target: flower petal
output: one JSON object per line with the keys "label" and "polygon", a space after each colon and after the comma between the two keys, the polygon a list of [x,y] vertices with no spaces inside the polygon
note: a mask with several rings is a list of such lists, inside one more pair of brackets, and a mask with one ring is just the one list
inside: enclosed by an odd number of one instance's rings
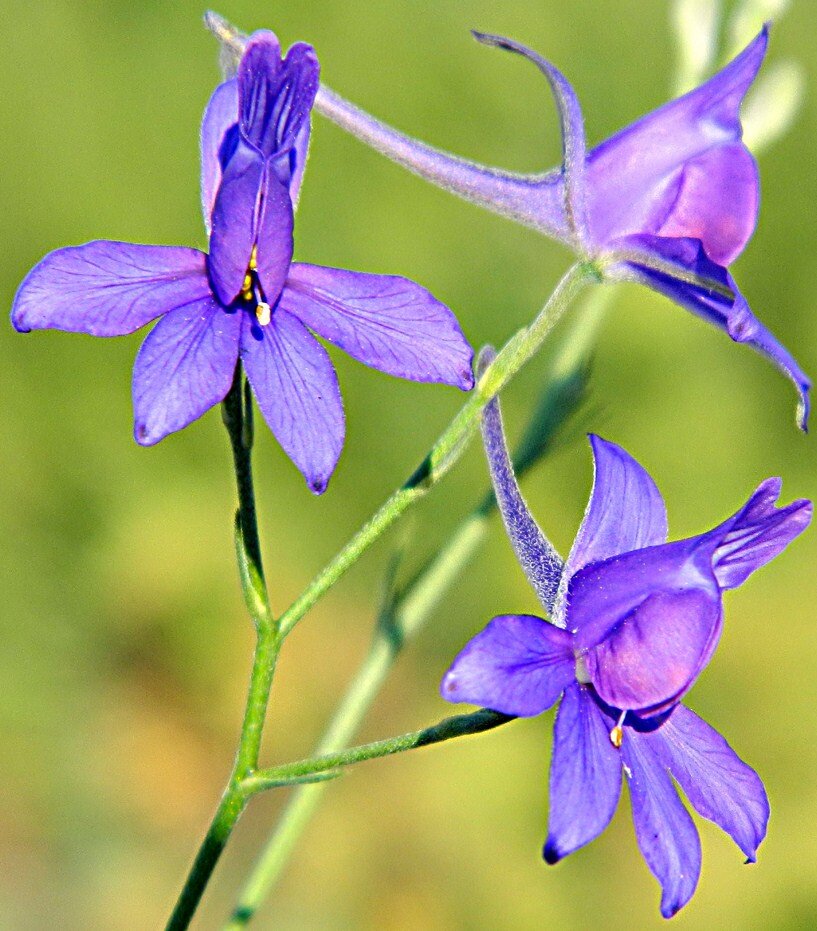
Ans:
{"label": "flower petal", "polygon": [[655,482],[642,466],[621,447],[590,433],[589,438],[594,458],[594,484],[586,512],[567,561],[562,585],[566,586],[571,576],[589,563],[602,561],[618,554],[666,542],[667,522],[665,505]]}
{"label": "flower petal", "polygon": [[220,84],[213,93],[205,110],[202,122],[200,139],[201,153],[201,197],[205,227],[209,236],[211,225],[211,217],[222,174],[222,167],[228,163],[237,143],[238,127],[238,81],[234,78]]}
{"label": "flower petal", "polygon": [[[631,233],[658,233],[678,205],[674,234],[700,237],[710,257],[727,256],[731,259],[741,251],[754,224],[747,221],[753,216],[757,201],[757,174],[746,170],[751,158],[747,151],[740,159],[741,170],[732,175],[721,160],[698,162],[685,179],[684,166],[694,162],[709,151],[738,143],[741,135],[739,112],[741,101],[756,76],[765,55],[768,42],[768,31],[765,27],[755,40],[719,73],[697,89],[647,115],[595,148],[588,156],[587,175],[589,217],[592,237],[599,245]],[[731,178],[738,186],[720,189],[704,216],[696,217],[682,209],[686,197],[696,201],[692,194],[717,189],[717,176],[706,181],[698,171],[706,165],[717,164],[723,180]],[[700,221],[716,218],[712,227]]]}
{"label": "flower petal", "polygon": [[629,784],[633,817],[638,845],[647,864],[662,886],[661,913],[665,918],[671,917],[688,902],[694,893],[699,878],[701,866],[701,848],[698,833],[690,816],[681,802],[665,767],[651,745],[651,735],[639,733],[632,728],[626,728],[621,751]]}
{"label": "flower petal", "polygon": [[721,599],[708,591],[692,589],[680,592],[659,592],[648,597],[632,612],[624,617],[605,639],[582,655],[591,681],[602,700],[617,709],[636,709],[640,715],[652,715],[665,710],[690,688],[713,654],[722,628]]}
{"label": "flower petal", "polygon": [[503,429],[499,399],[495,398],[483,411],[482,424],[483,441],[497,503],[507,532],[520,565],[546,611],[552,612],[563,569],[561,558],[539,527],[531,513],[517,483],[507,446]]}
{"label": "flower petal", "polygon": [[486,45],[490,45],[516,53],[528,59],[544,74],[551,88],[559,115],[563,150],[562,182],[564,187],[564,205],[567,224],[579,247],[588,245],[585,173],[586,147],[583,117],[580,104],[574,90],[563,74],[552,64],[537,53],[524,45],[500,36],[473,32],[476,39]]}
{"label": "flower petal", "polygon": [[269,324],[261,327],[255,324],[244,326],[241,343],[241,357],[260,408],[272,432],[287,454],[303,474],[311,490],[318,495],[324,491],[338,460],[344,441],[344,420],[343,407],[335,371],[326,352],[304,326],[293,316],[279,308],[274,310]]}
{"label": "flower petal", "polygon": [[154,328],[145,340],[136,358],[133,374],[134,436],[141,445],[153,445],[169,434],[185,427],[225,397],[231,386],[238,357],[238,343],[241,324],[240,314],[225,312],[212,298],[207,298],[169,312]]}
{"label": "flower petal", "polygon": [[553,750],[550,772],[548,835],[544,848],[544,858],[551,865],[593,840],[603,832],[612,818],[618,803],[621,787],[621,757],[609,738],[614,721],[608,720],[596,703],[589,687],[574,682],[566,690],[556,716]]}
{"label": "flower petal", "polygon": [[21,284],[14,299],[11,317],[12,324],[20,332],[50,328],[99,336],[117,336],[132,333],[162,314],[203,299],[211,293],[205,269],[205,255],[197,250],[179,247],[151,246],[108,241],[95,241],[79,246],[59,249],[49,254],[31,270]]}
{"label": "flower petal", "polygon": [[447,701],[471,703],[516,716],[534,716],[549,708],[574,678],[575,663],[572,651],[572,637],[566,632],[537,617],[528,615],[504,615],[496,617],[470,641],[455,659],[442,681],[441,694]]}
{"label": "flower petal", "polygon": [[222,304],[228,306],[236,299],[242,287],[249,265],[253,247],[256,243],[262,187],[265,173],[264,161],[260,155],[240,140],[224,170],[212,211],[208,266],[215,293]]}
{"label": "flower petal", "polygon": [[801,498],[782,508],[775,507],[781,488],[781,479],[771,478],[762,483],[750,498],[746,505],[727,521],[710,533],[721,537],[712,557],[713,571],[720,587],[726,589],[738,587],[755,571],[779,555],[810,524],[813,508],[811,501]]}
{"label": "flower petal", "polygon": [[278,301],[290,270],[294,246],[293,241],[294,216],[289,186],[282,183],[270,166],[267,166],[264,181],[257,241],[257,273],[267,301],[272,305]]}
{"label": "flower petal", "polygon": [[280,59],[280,45],[272,32],[259,31],[250,38],[240,64],[238,73],[241,133],[246,140],[266,157],[274,157],[291,149],[304,123],[309,117],[319,85],[319,65],[312,46],[298,42],[290,48],[284,60]]}
{"label": "flower petal", "polygon": [[307,163],[310,142],[311,126],[311,121],[307,119],[296,137],[294,146],[290,153],[290,163],[291,179],[289,188],[293,209],[297,208],[299,200],[301,186]]}
{"label": "flower petal", "polygon": [[402,277],[368,274],[297,263],[292,265],[281,304],[317,333],[365,364],[389,374],[418,381],[450,384],[466,390],[474,386],[471,365],[473,353],[451,311],[424,288]]}
{"label": "flower petal", "polygon": [[679,705],[658,729],[642,737],[653,747],[653,751],[676,780],[697,812],[717,824],[729,834],[750,862],[755,862],[758,847],[765,836],[769,817],[769,803],[763,784],[756,772],[740,759],[721,735],[689,709]]}
{"label": "flower petal", "polygon": [[716,293],[642,266],[633,266],[634,274],[640,281],[723,330],[736,342],[749,345],[772,361],[794,384],[799,394],[798,422],[802,430],[807,428],[810,402],[809,397],[811,382],[790,353],[763,325],[755,316],[731,276],[723,269],[708,261],[697,240],[669,239],[649,236],[641,241],[669,264],[677,264],[679,268],[710,275],[723,274],[723,282],[735,295],[734,303]]}

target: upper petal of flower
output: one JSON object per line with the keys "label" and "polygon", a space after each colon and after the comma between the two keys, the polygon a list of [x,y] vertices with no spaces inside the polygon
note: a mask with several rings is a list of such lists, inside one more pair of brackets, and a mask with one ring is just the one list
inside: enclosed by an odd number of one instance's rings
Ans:
{"label": "upper petal of flower", "polygon": [[495,618],[469,642],[455,659],[441,683],[442,697],[453,702],[465,702],[483,706],[508,714],[523,716],[537,715],[553,705],[562,691],[573,681],[575,664],[571,635],[538,617],[527,615],[504,615]]}
{"label": "upper petal of flower", "polygon": [[679,704],[667,720],[658,728],[642,737],[680,786],[697,812],[717,824],[730,835],[749,861],[754,862],[758,846],[765,837],[769,815],[769,803],[764,787],[757,773],[740,759],[721,735],[690,710]]}
{"label": "upper petal of flower", "polygon": [[[527,578],[546,610],[552,613],[563,570],[563,563],[558,553],[539,527],[530,511],[518,485],[504,435],[499,398],[495,398],[484,409],[482,420],[483,441],[497,503],[516,556]],[[482,354],[479,360],[487,362],[489,358]],[[563,628],[563,620],[553,619]]]}
{"label": "upper petal of flower", "polygon": [[345,426],[342,401],[335,371],[326,352],[298,319],[279,307],[272,311],[270,323],[264,326],[245,323],[241,340],[241,357],[260,408],[276,439],[303,474],[311,490],[318,495],[324,491],[338,460],[343,445]]}
{"label": "upper petal of flower", "polygon": [[566,689],[556,716],[550,776],[548,834],[543,853],[546,861],[553,864],[593,840],[606,828],[613,816],[620,796],[622,767],[619,753],[611,743],[609,734],[614,721],[607,718],[598,705],[588,687],[575,682]]}
{"label": "upper petal of flower", "polygon": [[368,274],[297,263],[291,267],[280,304],[313,330],[363,363],[392,375],[419,381],[451,384],[466,390],[474,386],[471,365],[473,351],[465,339],[453,313],[424,288],[402,277]]}
{"label": "upper petal of flower", "polygon": [[153,445],[170,433],[182,429],[224,398],[231,386],[237,361],[241,314],[225,312],[210,295],[206,298],[171,311],[155,326],[143,343],[135,362],[133,374],[134,436],[141,445]]}
{"label": "upper petal of flower", "polygon": [[[742,249],[753,229],[757,203],[757,176],[751,165],[751,155],[741,146],[734,146],[741,138],[739,110],[743,98],[761,66],[769,40],[766,26],[753,42],[720,72],[698,88],[652,112],[598,146],[588,156],[587,174],[589,222],[593,239],[599,246],[629,233],[661,233],[664,225],[675,235],[700,238],[710,257],[727,265]],[[709,150],[727,148],[725,155],[702,158]],[[716,190],[720,194],[709,203],[704,202]],[[719,182],[730,182],[730,187],[719,188]]]}
{"label": "upper petal of flower", "polygon": [[79,246],[62,248],[49,254],[29,272],[17,291],[11,313],[12,324],[20,332],[50,328],[99,336],[117,336],[132,333],[162,314],[203,299],[211,293],[205,269],[205,255],[197,250],[182,247],[150,246],[108,241],[95,241]]}
{"label": "upper petal of flower", "polygon": [[806,499],[797,500],[782,508],[775,507],[781,488],[781,479],[771,477],[761,484],[748,501],[736,514],[710,533],[717,541],[712,558],[714,574],[721,588],[726,589],[738,587],[755,571],[781,553],[810,523],[813,510],[812,502]]}
{"label": "upper petal of flower", "polygon": [[791,354],[753,314],[747,302],[726,270],[709,260],[699,240],[646,236],[627,239],[626,244],[638,244],[646,254],[651,253],[670,266],[675,266],[681,276],[685,271],[718,281],[735,296],[732,300],[712,290],[633,262],[631,266],[633,277],[695,313],[727,333],[734,341],[751,346],[769,359],[792,380],[799,394],[798,423],[804,431],[808,424],[810,381]]}
{"label": "upper petal of flower", "polygon": [[290,48],[285,59],[281,60],[279,43],[273,33],[263,31],[254,34],[249,41],[238,69],[240,124],[242,137],[266,157],[274,157],[288,152],[295,144],[296,137],[309,117],[319,85],[319,65],[312,46],[298,42]]}
{"label": "upper petal of flower", "polygon": [[700,840],[693,821],[680,800],[665,766],[650,742],[650,735],[639,733],[632,728],[626,728],[621,750],[629,785],[633,818],[639,847],[647,864],[662,886],[661,913],[665,918],[671,917],[690,900],[696,888],[701,868],[701,851]]}

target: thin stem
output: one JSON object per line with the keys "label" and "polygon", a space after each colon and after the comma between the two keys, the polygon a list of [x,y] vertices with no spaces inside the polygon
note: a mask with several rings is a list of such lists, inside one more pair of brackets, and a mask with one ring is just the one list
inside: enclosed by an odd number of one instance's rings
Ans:
{"label": "thin stem", "polygon": [[[390,593],[379,617],[372,645],[357,671],[313,755],[319,756],[343,749],[351,741],[385,681],[404,644],[417,635],[443,597],[463,571],[486,536],[489,521],[497,505],[492,491],[487,492],[478,506],[460,523],[452,536],[397,593]],[[553,358],[541,396],[513,458],[516,474],[521,479],[552,447],[556,435],[585,398],[590,356],[598,330],[615,289],[594,288],[583,305]],[[240,893],[227,929],[235,931],[248,925],[283,872],[298,841],[329,787],[323,783],[298,786],[286,805],[266,847]]]}
{"label": "thin stem", "polygon": [[597,277],[594,268],[584,263],[577,263],[568,270],[541,311],[530,325],[517,332],[504,346],[478,383],[468,400],[409,479],[393,493],[370,520],[316,577],[279,620],[282,637],[286,637],[303,617],[381,535],[413,504],[422,498],[450,469],[462,454],[478,427],[482,410],[502,389],[537,351],[571,302],[588,281]]}
{"label": "thin stem", "polygon": [[373,759],[395,754],[460,737],[484,732],[513,721],[516,717],[487,709],[481,709],[473,713],[453,716],[424,729],[351,748],[346,750],[259,771],[244,781],[245,789],[251,793],[262,791],[283,779],[298,778],[337,770],[342,767]]}

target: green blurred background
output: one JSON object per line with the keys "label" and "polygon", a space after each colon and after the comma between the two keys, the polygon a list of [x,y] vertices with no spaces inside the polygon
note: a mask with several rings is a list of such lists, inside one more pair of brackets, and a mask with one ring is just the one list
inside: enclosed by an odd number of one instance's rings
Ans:
{"label": "green blurred background", "polygon": [[[232,559],[233,482],[226,439],[217,411],[151,450],[131,440],[130,370],[141,335],[107,342],[52,332],[18,336],[7,325],[0,336],[0,633],[2,828],[0,832],[0,928],[154,928],[165,919],[228,774],[241,715],[252,642]],[[332,787],[258,926],[294,929],[642,928],[660,925],[657,886],[637,852],[626,801],[604,837],[554,869],[542,863],[550,721],[549,715],[441,748],[363,765]],[[3,2],[0,36],[1,304],[9,308],[17,283],[36,260],[55,247],[101,237],[152,243],[205,245],[198,204],[197,134],[201,111],[218,76],[215,43],[203,30],[198,2]],[[569,73],[583,101],[592,143],[666,99],[676,63],[666,3],[640,0],[496,0],[274,3],[227,0],[219,12],[246,28],[272,27],[286,44],[301,38],[317,46],[326,83],[392,123],[461,154],[522,170],[553,165],[559,151],[552,103],[533,68],[473,43],[468,27],[509,34],[540,49]],[[621,288],[598,341],[590,426],[632,451],[652,471],[667,499],[673,537],[700,531],[733,511],[764,476],[784,476],[784,499],[817,495],[815,442],[795,431],[792,386],[761,358],[663,300],[637,288]],[[817,925],[816,536],[813,532],[730,598],[721,650],[688,699],[764,777],[774,807],[769,836],[753,868],[714,826],[701,822],[705,863],[698,894],[675,923],[693,928],[803,928]],[[298,216],[296,258],[348,268],[408,274],[454,307],[472,343],[501,343],[538,309],[569,260],[560,247],[419,182],[316,116],[311,159]],[[261,525],[274,606],[281,611],[412,467],[462,401],[456,390],[392,380],[337,354],[349,422],[346,448],[327,495],[315,499],[267,431],[259,429],[256,462]],[[736,270],[753,307],[813,374],[817,371],[817,320],[814,313],[817,96],[811,93],[793,130],[762,157],[763,204],[758,231]],[[270,763],[306,755],[367,645],[393,535],[376,548],[316,609],[287,644],[275,685],[265,754]],[[497,522],[487,545],[401,661],[360,736],[369,740],[428,724],[451,710],[437,695],[438,680],[456,650],[494,614],[537,607]],[[576,436],[525,481],[532,508],[564,552],[581,517],[591,481],[590,450]],[[415,515],[413,560],[428,554],[482,492],[487,476],[476,446]],[[285,796],[255,799],[233,838],[198,919],[200,928],[217,928]],[[772,58],[795,57],[811,72],[816,35],[810,0],[799,0],[773,34]],[[540,359],[505,394],[509,432],[517,434],[544,367]]]}

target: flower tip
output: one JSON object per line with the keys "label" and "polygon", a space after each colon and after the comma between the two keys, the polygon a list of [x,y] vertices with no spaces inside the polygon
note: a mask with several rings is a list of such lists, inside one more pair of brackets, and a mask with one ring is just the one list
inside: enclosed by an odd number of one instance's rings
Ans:
{"label": "flower tip", "polygon": [[515,51],[512,41],[496,34],[487,33],[472,29],[471,33],[475,40],[485,45]]}
{"label": "flower tip", "polygon": [[475,378],[473,372],[470,368],[464,368],[459,375],[458,387],[463,391],[468,391],[472,390],[475,384]]}
{"label": "flower tip", "polygon": [[320,477],[319,478],[307,479],[308,488],[316,495],[320,495],[324,493],[328,486],[329,479]]}
{"label": "flower tip", "polygon": [[555,865],[563,858],[564,854],[560,852],[554,841],[549,837],[546,841],[543,850],[543,858],[548,865]]}
{"label": "flower tip", "polygon": [[162,436],[156,436],[152,435],[148,426],[145,422],[136,422],[134,426],[134,439],[140,446],[147,447],[155,445],[162,439]]}

